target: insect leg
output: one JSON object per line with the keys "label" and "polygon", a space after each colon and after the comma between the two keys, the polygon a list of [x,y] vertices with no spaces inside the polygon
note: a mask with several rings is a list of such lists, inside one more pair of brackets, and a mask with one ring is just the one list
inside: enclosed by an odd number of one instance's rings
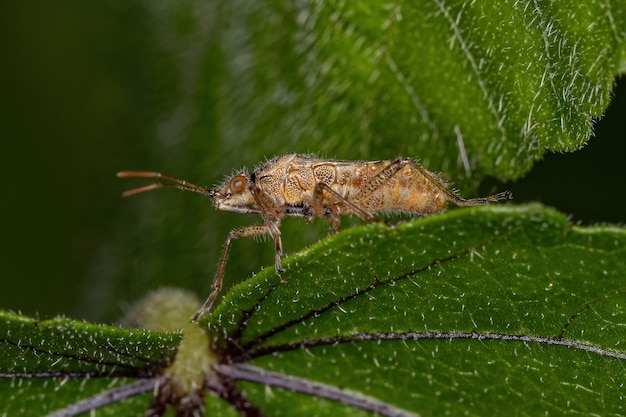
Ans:
{"label": "insect leg", "polygon": [[432,173],[422,167],[410,158],[401,158],[404,160],[424,176],[441,191],[445,194],[449,201],[451,201],[455,204],[460,207],[479,205],[486,204],[490,202],[495,202],[512,198],[512,193],[508,191],[501,192],[491,196],[469,199],[465,199],[459,196],[448,188],[444,182]]}
{"label": "insect leg", "polygon": [[[401,158],[392,162],[384,168],[372,178],[361,188],[359,192],[354,195],[354,201],[361,201],[368,197],[371,194],[382,187],[387,181],[408,164],[414,163],[410,158]],[[417,166],[423,171],[419,165]]]}
{"label": "insect leg", "polygon": [[340,227],[340,220],[339,215],[335,212],[329,204],[330,213],[326,214],[324,212],[324,204],[323,193],[325,189],[330,193],[336,194],[327,184],[319,182],[315,184],[314,190],[312,206],[312,213],[309,217],[307,221],[310,222],[316,217],[320,217],[325,216],[328,220],[330,224],[332,230],[335,232],[339,231]]}
{"label": "insect leg", "polygon": [[[316,184],[314,191],[313,207],[314,211],[314,215],[321,216],[323,212],[324,191],[331,195],[343,204],[350,208],[354,214],[358,215],[362,220],[369,222],[374,222],[378,220],[371,214],[360,207],[353,203],[347,198],[338,193],[326,184],[321,182]],[[331,213],[327,215],[329,221],[333,230],[336,231],[339,229],[339,215],[329,206]]]}
{"label": "insect leg", "polygon": [[502,192],[488,197],[469,199],[465,199],[459,196],[449,189],[445,183],[434,174],[422,167],[410,158],[401,158],[392,162],[371,179],[353,198],[357,201],[364,199],[382,186],[391,178],[407,165],[409,165],[423,176],[434,186],[446,196],[448,200],[459,206],[465,206],[480,205],[505,199],[509,199],[513,196],[510,191]]}
{"label": "insect leg", "polygon": [[[281,265],[282,247],[281,234],[279,228],[280,224],[280,220],[284,215],[285,211],[284,207],[277,207],[271,199],[269,199],[262,189],[255,184],[250,185],[250,191],[256,203],[268,229],[268,233],[271,234],[275,242],[275,266],[277,272],[285,272]],[[272,213],[268,213],[268,209],[271,209]]]}
{"label": "insect leg", "polygon": [[222,287],[224,272],[232,241],[240,238],[260,236],[266,234],[271,234],[268,225],[253,225],[233,230],[229,234],[226,240],[217,271],[212,284],[212,291],[203,305],[194,315],[191,321],[196,323],[202,315],[209,310]]}

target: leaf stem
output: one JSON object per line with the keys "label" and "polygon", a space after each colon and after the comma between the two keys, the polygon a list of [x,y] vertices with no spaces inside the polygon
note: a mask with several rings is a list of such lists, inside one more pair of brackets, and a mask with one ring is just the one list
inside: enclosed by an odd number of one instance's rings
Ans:
{"label": "leaf stem", "polygon": [[115,403],[130,397],[154,390],[157,378],[150,379],[141,379],[129,384],[123,385],[101,393],[92,396],[79,401],[68,406],[48,414],[47,417],[72,417],[110,404]]}
{"label": "leaf stem", "polygon": [[419,417],[419,415],[393,406],[376,398],[359,393],[351,390],[338,388],[330,385],[276,372],[270,371],[251,365],[238,363],[229,365],[221,364],[214,364],[213,367],[215,371],[225,376],[236,379],[240,379],[286,389],[293,391],[340,402],[344,404],[389,417]]}

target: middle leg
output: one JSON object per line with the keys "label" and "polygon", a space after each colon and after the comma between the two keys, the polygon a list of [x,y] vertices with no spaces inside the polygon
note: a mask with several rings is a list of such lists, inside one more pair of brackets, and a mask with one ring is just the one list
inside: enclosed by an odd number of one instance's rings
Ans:
{"label": "middle leg", "polygon": [[324,213],[324,192],[326,192],[336,199],[337,201],[346,206],[355,214],[365,221],[370,222],[378,221],[374,216],[345,197],[334,191],[331,187],[324,183],[317,183],[314,190],[313,204],[312,209],[313,213],[309,221],[314,217],[326,216],[333,230],[338,231],[340,227],[340,222],[339,213],[332,208],[333,204],[328,204],[329,213]]}

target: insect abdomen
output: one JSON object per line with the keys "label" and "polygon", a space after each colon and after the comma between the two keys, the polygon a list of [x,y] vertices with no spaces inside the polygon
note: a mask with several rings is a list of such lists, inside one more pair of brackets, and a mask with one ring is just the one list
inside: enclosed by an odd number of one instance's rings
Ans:
{"label": "insect abdomen", "polygon": [[[382,185],[361,200],[355,202],[365,207],[371,213],[389,211],[395,211],[419,214],[429,214],[439,212],[445,209],[447,198],[438,188],[434,187],[431,181],[410,165],[406,165],[397,173],[384,181]],[[362,188],[367,184],[387,166],[389,166],[390,161],[368,163],[359,173],[355,186]]]}

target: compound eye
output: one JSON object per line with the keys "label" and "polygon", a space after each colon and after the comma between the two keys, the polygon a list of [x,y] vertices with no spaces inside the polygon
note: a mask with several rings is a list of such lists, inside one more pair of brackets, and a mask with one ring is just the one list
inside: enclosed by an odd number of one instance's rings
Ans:
{"label": "compound eye", "polygon": [[230,182],[229,186],[232,193],[240,193],[244,191],[246,187],[247,183],[247,179],[244,177],[239,175],[239,176],[234,177]]}

